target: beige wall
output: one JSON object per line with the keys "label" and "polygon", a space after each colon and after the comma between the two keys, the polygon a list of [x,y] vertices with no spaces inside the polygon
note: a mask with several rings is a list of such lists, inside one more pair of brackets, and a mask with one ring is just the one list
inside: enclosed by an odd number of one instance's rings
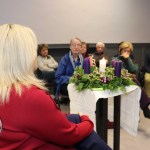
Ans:
{"label": "beige wall", "polygon": [[97,41],[101,41],[107,43],[118,43],[123,40],[128,40],[135,43],[150,43],[150,21],[149,17],[150,11],[150,0],[23,0],[0,0],[0,24],[9,23],[17,23],[25,25],[30,27],[34,30],[37,35],[39,43],[44,42],[51,44],[59,44],[68,43],[71,37],[76,36],[89,43],[96,43]]}

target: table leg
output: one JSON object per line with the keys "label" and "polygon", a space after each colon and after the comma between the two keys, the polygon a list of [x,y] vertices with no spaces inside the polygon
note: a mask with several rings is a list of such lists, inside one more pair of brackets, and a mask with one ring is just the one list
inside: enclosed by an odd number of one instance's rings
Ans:
{"label": "table leg", "polygon": [[96,127],[97,133],[107,144],[107,124],[108,108],[108,100],[107,98],[103,99],[105,98],[101,98],[97,101],[96,106]]}
{"label": "table leg", "polygon": [[120,109],[121,99],[120,101],[121,97],[119,94],[119,96],[115,96],[114,99],[114,139],[113,143],[114,141],[113,145],[113,149],[115,150],[119,150],[120,148]]}

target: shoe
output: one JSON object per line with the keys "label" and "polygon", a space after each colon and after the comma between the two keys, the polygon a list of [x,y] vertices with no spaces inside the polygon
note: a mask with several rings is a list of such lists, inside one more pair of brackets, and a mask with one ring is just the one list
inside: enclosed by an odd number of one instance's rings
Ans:
{"label": "shoe", "polygon": [[113,129],[114,127],[114,122],[112,122],[108,120],[107,121],[107,129]]}
{"label": "shoe", "polygon": [[143,108],[143,113],[145,117],[146,118],[150,119],[150,108],[149,110],[148,106],[147,106]]}

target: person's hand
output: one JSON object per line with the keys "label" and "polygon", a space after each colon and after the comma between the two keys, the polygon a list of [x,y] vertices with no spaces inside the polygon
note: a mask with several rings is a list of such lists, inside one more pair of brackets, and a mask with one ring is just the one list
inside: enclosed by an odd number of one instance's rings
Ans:
{"label": "person's hand", "polygon": [[125,59],[129,57],[129,53],[125,52],[124,52],[120,55],[123,56]]}
{"label": "person's hand", "polygon": [[91,53],[89,56],[90,62],[90,66],[95,66],[96,64],[95,63],[95,59],[93,59],[93,55]]}
{"label": "person's hand", "polygon": [[88,115],[81,113],[83,112],[78,112],[78,113],[80,117],[84,115],[85,115],[89,117]]}
{"label": "person's hand", "polygon": [[136,74],[131,74],[131,77],[136,80]]}

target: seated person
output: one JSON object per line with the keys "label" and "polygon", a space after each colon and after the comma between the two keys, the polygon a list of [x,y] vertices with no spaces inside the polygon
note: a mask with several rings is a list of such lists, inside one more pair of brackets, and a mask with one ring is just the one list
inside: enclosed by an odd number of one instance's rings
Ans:
{"label": "seated person", "polygon": [[89,55],[88,50],[89,50],[89,46],[88,43],[84,42],[81,42],[81,48],[80,52],[82,55],[84,60],[83,65],[84,73],[89,74],[90,72],[90,66],[92,66],[92,57],[93,56]]}
{"label": "seated person", "polygon": [[74,69],[78,66],[83,67],[83,58],[81,54],[80,55],[81,45],[81,40],[78,38],[72,38],[70,42],[70,49],[69,53],[65,54],[61,59],[58,66],[57,70],[55,74],[56,81],[57,85],[56,95],[57,97],[59,93],[60,93],[64,95],[68,96],[68,92],[67,88],[69,81],[70,77],[73,75]]}
{"label": "seated person", "polygon": [[66,115],[58,108],[51,96],[47,94],[46,89],[43,81],[38,79],[34,74],[34,70],[36,69],[37,51],[37,40],[35,35],[30,28],[15,24],[6,24],[0,26],[0,53],[1,57],[0,70],[0,79],[1,77],[0,86],[0,150],[10,150],[14,149],[23,150],[79,150],[112,150],[93,130],[93,124],[87,115],[82,114],[84,113]]}
{"label": "seated person", "polygon": [[88,50],[89,50],[89,46],[88,43],[84,42],[81,42],[81,48],[80,53],[82,54],[83,58],[85,58],[89,57]]}
{"label": "seated person", "polygon": [[96,45],[96,50],[94,54],[93,52],[93,59],[95,59],[96,66],[99,68],[99,60],[103,59],[104,57],[107,61],[107,66],[109,64],[109,60],[108,56],[104,53],[105,44],[101,42],[98,42]]}
{"label": "seated person", "polygon": [[[136,83],[140,86],[140,84],[136,77],[136,76],[138,72],[138,66],[136,63],[135,65],[133,61],[130,57],[130,55],[133,51],[133,46],[131,42],[125,42],[127,41],[123,42],[120,44],[119,49],[120,55],[118,57],[114,57],[111,59],[111,63],[113,59],[114,61],[115,59],[123,61],[122,62],[122,68],[124,68],[128,70],[128,72],[133,74],[133,78]],[[146,118],[150,118],[150,114],[147,104],[150,103],[150,101],[146,95],[143,89],[140,90],[142,90],[140,102],[140,106],[143,111],[143,113]]]}
{"label": "seated person", "polygon": [[122,62],[122,68],[124,68],[128,70],[130,72],[128,73],[137,74],[138,72],[138,66],[139,65],[135,64],[134,63],[130,57],[130,56],[133,51],[133,46],[131,42],[128,42],[124,41],[126,42],[121,42],[121,44],[119,46],[119,55],[115,57],[114,56],[111,60],[112,63],[112,60],[121,60]]}
{"label": "seated person", "polygon": [[150,52],[147,52],[145,55],[144,65],[143,68],[144,73],[145,71],[144,80],[144,88],[146,93],[149,98],[150,98]]}
{"label": "seated person", "polygon": [[58,66],[58,64],[55,60],[51,55],[48,55],[48,45],[46,44],[41,44],[39,45],[38,46],[38,54],[39,52],[38,61],[38,67],[41,72],[42,72],[42,75],[43,79],[50,83],[54,82],[55,78],[55,71]]}
{"label": "seated person", "polygon": [[143,65],[143,70],[145,74],[144,75],[144,90],[147,98],[144,102],[144,107],[145,105],[144,109],[146,114],[147,114],[147,118],[150,118],[150,111],[148,107],[149,107],[150,101],[150,52],[148,52],[145,54],[144,67]]}
{"label": "seated person", "polygon": [[[130,53],[130,57],[133,61],[134,63],[134,56],[132,52]],[[121,44],[125,42],[123,41],[119,43],[118,46],[119,48],[120,47]],[[118,57],[120,55],[120,51],[119,53],[114,56],[114,57]],[[132,45],[129,46],[132,47],[134,46]],[[128,43],[131,44],[133,43]],[[118,51],[119,49],[118,47]],[[130,48],[132,49],[134,48]]]}

